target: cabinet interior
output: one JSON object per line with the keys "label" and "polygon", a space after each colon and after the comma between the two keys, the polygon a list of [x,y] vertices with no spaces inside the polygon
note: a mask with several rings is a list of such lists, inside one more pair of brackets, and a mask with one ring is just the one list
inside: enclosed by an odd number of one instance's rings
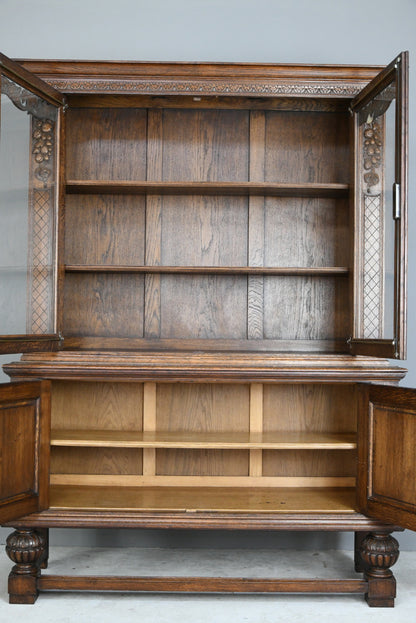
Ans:
{"label": "cabinet interior", "polygon": [[154,504],[157,509],[181,509],[195,506],[201,510],[219,509],[224,504],[235,510],[276,510],[276,500],[284,496],[277,506],[282,511],[326,511],[353,510],[356,471],[357,425],[356,391],[353,384],[249,384],[85,382],[54,381],[52,395],[51,470],[52,506],[106,507],[113,494],[115,507],[139,508]]}
{"label": "cabinet interior", "polygon": [[344,106],[293,100],[292,109],[280,109],[275,100],[265,100],[263,110],[243,98],[222,103],[213,98],[176,98],[174,103],[159,98],[157,107],[119,107],[115,96],[109,106],[92,107],[89,98],[78,97],[66,114],[65,278],[63,312],[64,348],[156,348],[346,352],[346,340],[351,333],[349,180],[350,176],[349,118]]}

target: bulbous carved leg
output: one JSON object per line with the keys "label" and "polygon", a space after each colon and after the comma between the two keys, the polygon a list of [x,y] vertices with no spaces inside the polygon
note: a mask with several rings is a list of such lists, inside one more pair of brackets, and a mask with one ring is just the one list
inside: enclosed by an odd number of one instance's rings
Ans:
{"label": "bulbous carved leg", "polygon": [[373,607],[393,607],[396,594],[396,581],[390,567],[395,564],[399,556],[399,545],[397,540],[388,533],[379,532],[375,532],[367,535],[361,543],[360,552],[365,565],[365,576],[368,582],[368,592],[365,597],[369,605]]}
{"label": "bulbous carved leg", "polygon": [[37,580],[40,574],[40,570],[39,566],[45,555],[45,540],[44,535],[33,530],[29,529],[18,529],[7,538],[6,545],[6,551],[9,557],[15,564],[9,576],[9,603],[14,604],[33,604],[36,600],[38,595]]}

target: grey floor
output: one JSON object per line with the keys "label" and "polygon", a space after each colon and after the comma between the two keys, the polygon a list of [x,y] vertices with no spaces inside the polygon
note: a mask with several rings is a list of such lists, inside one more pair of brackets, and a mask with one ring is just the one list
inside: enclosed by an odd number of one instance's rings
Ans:
{"label": "grey floor", "polygon": [[[294,622],[323,623],[331,621],[338,623],[350,623],[355,620],[385,622],[414,622],[416,608],[416,552],[402,552],[395,569],[398,586],[398,596],[395,609],[370,609],[360,595],[291,595],[191,595],[42,593],[34,606],[10,606],[7,601],[7,575],[11,565],[3,550],[0,554],[0,622],[6,623],[22,620],[32,623],[95,623],[135,622],[146,623],[244,623]],[[152,548],[118,548],[114,549],[77,547],[53,547],[48,573],[61,574],[190,575],[210,575],[266,577],[355,577],[351,552],[330,550],[318,552],[311,551],[170,549]]]}

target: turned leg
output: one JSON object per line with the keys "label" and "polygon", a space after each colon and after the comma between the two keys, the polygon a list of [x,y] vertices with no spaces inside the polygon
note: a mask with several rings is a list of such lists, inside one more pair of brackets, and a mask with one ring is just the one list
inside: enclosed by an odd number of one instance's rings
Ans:
{"label": "turned leg", "polygon": [[397,540],[390,535],[390,533],[376,532],[368,534],[362,541],[360,552],[365,565],[365,577],[368,582],[368,592],[365,597],[370,607],[393,607],[396,594],[396,581],[390,567],[395,564],[399,556],[399,545]]}
{"label": "turned leg", "polygon": [[43,534],[34,530],[28,529],[18,529],[7,538],[6,551],[9,557],[15,564],[9,576],[9,582],[8,586],[9,594],[9,603],[14,604],[33,604],[36,600],[38,595],[37,580],[40,574],[40,564],[45,556],[45,542]]}

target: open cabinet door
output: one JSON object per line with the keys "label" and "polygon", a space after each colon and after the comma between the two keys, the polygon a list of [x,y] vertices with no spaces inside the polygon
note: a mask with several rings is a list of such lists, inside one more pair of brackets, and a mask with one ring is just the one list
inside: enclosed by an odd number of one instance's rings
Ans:
{"label": "open cabinet door", "polygon": [[363,385],[360,390],[358,445],[358,505],[360,511],[371,517],[409,529],[416,530],[416,390],[389,386]]}
{"label": "open cabinet door", "polygon": [[406,246],[407,212],[408,86],[408,52],[403,52],[372,81],[352,102],[351,107],[353,115],[355,160],[354,203],[354,324],[350,346],[352,354],[405,359],[406,355]]}
{"label": "open cabinet door", "polygon": [[57,262],[58,202],[59,196],[58,177],[64,96],[13,61],[0,54],[1,131],[0,136],[0,353],[16,353],[37,350],[56,350],[61,343],[57,323]]}
{"label": "open cabinet door", "polygon": [[11,521],[29,513],[47,509],[49,505],[49,491],[50,383],[46,381],[33,382],[10,383],[0,385],[0,524]]}

